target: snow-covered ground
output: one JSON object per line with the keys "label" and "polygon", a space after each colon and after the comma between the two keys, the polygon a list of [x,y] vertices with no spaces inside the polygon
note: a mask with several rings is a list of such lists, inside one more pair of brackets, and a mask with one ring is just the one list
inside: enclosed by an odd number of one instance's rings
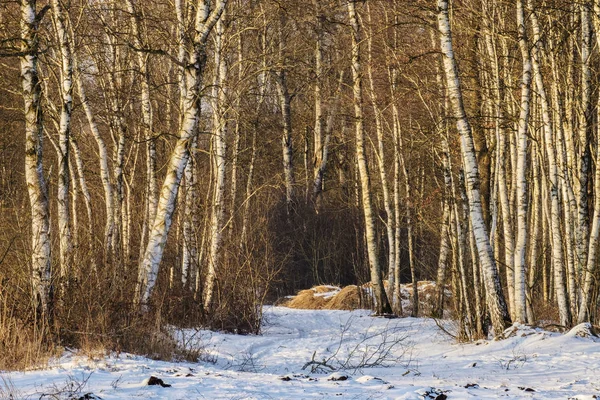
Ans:
{"label": "snow-covered ground", "polygon": [[[123,354],[94,359],[69,353],[51,363],[47,368],[25,372],[0,372],[0,398],[51,399],[63,398],[102,399],[146,398],[157,399],[328,399],[337,398],[360,399],[493,399],[497,398],[574,399],[600,399],[600,340],[592,337],[580,337],[572,333],[564,335],[526,328],[515,329],[514,335],[506,340],[459,344],[440,330],[433,320],[408,318],[396,319],[372,318],[367,311],[298,310],[279,307],[266,307],[263,334],[259,336],[240,336],[202,331],[182,331],[174,333],[187,347],[203,345],[203,360],[198,363],[154,361],[143,357]],[[161,379],[168,387],[146,385],[151,376]]]}

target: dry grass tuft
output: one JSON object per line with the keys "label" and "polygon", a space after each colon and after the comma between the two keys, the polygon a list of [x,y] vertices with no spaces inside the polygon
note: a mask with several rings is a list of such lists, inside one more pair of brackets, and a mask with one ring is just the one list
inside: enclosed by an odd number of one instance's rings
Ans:
{"label": "dry grass tuft", "polygon": [[325,305],[324,309],[337,310],[350,310],[359,309],[364,303],[363,299],[365,296],[364,290],[355,285],[350,285],[343,288],[340,292],[330,298],[332,299]]}
{"label": "dry grass tuft", "polygon": [[[361,286],[353,285],[347,286],[340,290],[338,287],[325,285],[317,286],[310,289],[300,291],[296,296],[280,305],[291,308],[316,310],[320,309],[339,310],[369,309],[372,301],[369,294],[371,287],[371,283],[367,283]],[[423,315],[427,315],[431,312],[432,302],[435,297],[436,291],[436,287],[435,282],[429,281],[418,281],[420,310]],[[412,284],[402,284],[401,297],[405,303],[404,308],[405,312],[409,312],[412,308],[410,302],[412,294]],[[383,281],[387,290],[389,282]],[[451,296],[445,300],[451,302]]]}
{"label": "dry grass tuft", "polygon": [[366,288],[354,285],[350,285],[341,289],[335,286],[322,285],[309,289],[300,291],[296,296],[281,305],[289,308],[319,310],[317,309],[340,310],[351,310],[367,307],[366,296]]}
{"label": "dry grass tuft", "polygon": [[315,296],[316,292],[311,289],[303,290],[298,293],[298,295],[291,299],[285,306],[290,308],[303,309],[313,309],[311,310],[323,309],[326,304],[330,299],[323,296]]}

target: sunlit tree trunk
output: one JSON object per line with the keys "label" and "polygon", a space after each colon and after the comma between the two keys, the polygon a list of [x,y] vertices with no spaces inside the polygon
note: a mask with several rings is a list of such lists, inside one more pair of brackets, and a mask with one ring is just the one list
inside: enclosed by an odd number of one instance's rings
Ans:
{"label": "sunlit tree trunk", "polygon": [[36,0],[22,0],[21,5],[21,16],[20,25],[22,42],[21,51],[25,54],[20,57],[20,67],[24,104],[25,126],[25,174],[31,210],[31,264],[33,295],[33,304],[39,316],[45,319],[50,317],[52,298],[51,275],[51,257],[49,215],[46,183],[44,179],[42,159],[43,151],[42,145],[44,132],[41,104],[41,89],[38,73],[38,55],[39,49],[38,26],[45,9],[36,14]]}
{"label": "sunlit tree trunk", "polygon": [[75,73],[74,75],[77,87],[80,102],[88,121],[89,129],[97,145],[101,179],[104,193],[106,220],[103,243],[105,249],[109,249],[112,243],[112,237],[114,229],[113,192],[108,161],[109,159],[106,145],[101,135],[93,112],[84,87],[82,77],[82,71],[79,67],[77,55],[73,53],[73,64]]}
{"label": "sunlit tree trunk", "polygon": [[469,206],[470,218],[484,277],[488,310],[490,314],[495,335],[501,335],[505,328],[510,322],[510,318],[503,293],[484,221],[479,190],[479,175],[471,127],[467,119],[464,108],[458,73],[453,50],[447,0],[438,0],[438,27],[440,32],[441,48],[450,102],[461,139],[461,149],[466,178],[467,193],[469,200]]}
{"label": "sunlit tree trunk", "polygon": [[450,239],[451,209],[451,202],[453,198],[452,189],[451,168],[449,159],[450,155],[448,151],[448,146],[443,138],[444,143],[442,149],[442,164],[444,180],[444,192],[443,207],[442,224],[440,238],[440,248],[438,262],[436,285],[436,295],[433,316],[439,318],[443,318],[443,306],[445,294],[445,284],[448,267],[448,259],[451,249]]}
{"label": "sunlit tree trunk", "polygon": [[[597,274],[598,268],[597,262],[598,246],[600,235],[600,152],[597,150],[596,161],[596,170],[594,182],[594,210],[592,222],[592,227],[589,238],[587,263],[583,275],[584,279],[582,292],[581,303],[577,320],[580,323],[588,321],[593,317],[592,311],[593,309],[594,290],[598,290]],[[600,36],[597,35],[600,33],[600,1],[595,0],[593,6],[593,21],[596,33],[596,38],[599,45],[600,43]],[[598,115],[600,118],[600,97],[599,95],[597,106]],[[596,133],[598,143],[600,143],[600,125]]]}
{"label": "sunlit tree trunk", "polygon": [[195,23],[189,58],[189,62],[185,68],[185,97],[182,102],[183,106],[183,118],[176,143],[167,166],[165,179],[161,189],[156,213],[149,236],[148,244],[139,268],[139,276],[136,293],[142,306],[146,306],[156,282],[168,233],[170,228],[180,182],[184,169],[188,162],[189,152],[197,126],[197,121],[200,107],[200,92],[207,56],[207,43],[210,33],[224,11],[226,0],[218,0],[212,8],[208,2],[200,0],[196,10]]}
{"label": "sunlit tree trunk", "polygon": [[291,97],[289,92],[287,83],[284,51],[285,45],[285,40],[283,31],[286,17],[282,14],[279,19],[278,34],[279,45],[278,56],[278,61],[279,65],[275,73],[277,91],[282,120],[282,140],[283,162],[284,177],[286,197],[286,204],[288,215],[291,211],[294,195],[294,187],[295,183],[293,163],[292,127],[291,112]]}
{"label": "sunlit tree trunk", "polygon": [[[588,189],[588,178],[591,164],[590,139],[590,133],[593,120],[591,96],[592,92],[592,71],[591,67],[592,39],[593,32],[591,24],[591,5],[589,0],[584,0],[579,3],[581,14],[581,43],[580,47],[581,59],[581,102],[579,108],[579,128],[578,132],[579,140],[579,169],[578,226],[576,230],[577,252],[577,270],[581,272],[585,267],[587,258],[589,230]],[[576,303],[570,305],[576,308]]]}
{"label": "sunlit tree trunk", "polygon": [[146,149],[147,206],[147,217],[146,221],[152,221],[155,215],[158,199],[158,188],[156,174],[156,147],[154,139],[153,126],[153,112],[150,94],[150,79],[148,65],[149,62],[148,53],[144,51],[147,47],[142,35],[139,11],[135,9],[134,0],[125,0],[127,9],[130,14],[133,44],[136,55],[137,67],[141,76],[140,83],[141,91],[140,100],[142,115],[142,121],[143,132]]}
{"label": "sunlit tree trunk", "polygon": [[362,72],[360,60],[360,46],[361,40],[360,27],[355,6],[357,0],[349,0],[348,9],[352,34],[352,48],[351,52],[353,92],[356,136],[356,156],[360,181],[362,206],[365,220],[365,230],[367,245],[367,251],[370,268],[371,281],[375,302],[376,314],[392,313],[383,285],[377,243],[375,221],[371,196],[371,186],[367,161],[365,151],[365,137],[362,104]]}
{"label": "sunlit tree trunk", "polygon": [[[387,168],[390,167],[386,164],[385,151],[385,143],[382,111],[378,103],[378,98],[373,75],[373,39],[374,33],[372,29],[369,33],[367,41],[368,52],[367,63],[367,73],[369,85],[369,95],[375,119],[375,127],[377,138],[377,153],[376,153],[383,197],[383,202],[386,215],[385,219],[388,247],[388,271],[392,271],[395,269],[394,264],[396,260],[395,253],[396,248],[395,243],[395,218],[388,183]],[[412,226],[410,223],[410,210],[408,219],[409,223],[409,243],[412,243]],[[370,4],[367,3],[368,22],[372,23]],[[412,246],[409,246],[409,250],[411,261],[413,261],[414,252]],[[404,163],[402,161],[405,180],[408,179]],[[413,314],[418,311],[418,302],[413,308]],[[401,142],[400,138],[399,145],[399,151],[402,152]],[[407,181],[405,187],[410,191]],[[407,200],[411,194],[407,193]],[[399,157],[403,157],[401,152]],[[413,269],[411,266],[411,274]]]}
{"label": "sunlit tree trunk", "polygon": [[531,64],[523,4],[522,0],[517,0],[517,19],[518,37],[522,60],[522,72],[520,111],[517,136],[518,143],[516,172],[517,178],[516,188],[517,236],[514,256],[515,282],[515,304],[514,313],[516,322],[525,323],[527,319],[526,308],[526,263],[527,235],[528,192],[527,183],[527,171],[528,127],[530,110],[531,86]]}
{"label": "sunlit tree trunk", "polygon": [[73,69],[71,51],[65,17],[61,0],[52,0],[51,4],[59,48],[61,64],[60,79],[61,106],[59,128],[59,150],[58,209],[60,275],[64,277],[68,272],[71,261],[72,252],[69,201],[70,176],[69,171],[69,144],[71,129],[72,99],[73,85]]}
{"label": "sunlit tree trunk", "polygon": [[535,44],[532,50],[532,62],[534,79],[537,91],[541,104],[544,129],[544,142],[548,164],[548,178],[551,186],[549,191],[551,207],[550,219],[551,223],[552,249],[552,264],[554,272],[555,286],[561,324],[565,326],[571,326],[571,315],[567,297],[564,267],[563,266],[563,256],[562,239],[560,223],[559,186],[557,168],[553,138],[554,136],[552,122],[550,116],[550,109],[540,68],[541,46],[541,36],[540,29],[536,13],[535,13],[532,0],[528,0],[528,5],[531,11],[531,20],[534,34],[533,39]]}
{"label": "sunlit tree trunk", "polygon": [[213,151],[212,159],[213,165],[214,192],[212,200],[211,222],[209,231],[210,243],[210,248],[204,293],[204,309],[208,311],[212,303],[217,271],[221,263],[222,258],[221,251],[224,225],[226,177],[226,143],[227,129],[225,111],[226,91],[225,84],[227,77],[227,68],[223,48],[224,24],[223,17],[216,23],[215,42],[215,76],[213,88]]}

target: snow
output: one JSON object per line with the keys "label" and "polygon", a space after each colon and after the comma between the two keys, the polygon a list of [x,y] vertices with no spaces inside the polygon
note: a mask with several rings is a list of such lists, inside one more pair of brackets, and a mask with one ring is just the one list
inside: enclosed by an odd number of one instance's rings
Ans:
{"label": "snow", "polygon": [[[409,318],[388,319],[371,317],[368,311],[299,310],[280,307],[266,307],[263,334],[258,336],[241,336],[197,330],[174,331],[173,333],[186,348],[203,347],[199,363],[158,361],[124,353],[92,358],[68,352],[42,369],[20,372],[0,372],[0,398],[30,399],[45,398],[100,398],[104,400],[134,398],[163,399],[325,399],[338,398],[361,399],[457,399],[592,399],[600,396],[600,340],[587,334],[589,326],[578,326],[565,335],[518,325],[505,332],[507,339],[496,341],[481,340],[475,343],[460,344],[441,331],[433,320]],[[151,375],[172,386],[147,385]],[[448,330],[453,330],[453,321],[442,321]]]}

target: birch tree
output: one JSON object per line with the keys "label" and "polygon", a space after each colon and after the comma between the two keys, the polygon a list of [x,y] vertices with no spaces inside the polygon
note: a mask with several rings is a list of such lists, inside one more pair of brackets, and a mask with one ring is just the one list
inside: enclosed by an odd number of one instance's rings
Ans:
{"label": "birch tree", "polygon": [[[598,252],[598,243],[600,236],[600,170],[598,162],[600,161],[600,152],[597,150],[596,163],[596,169],[594,181],[594,208],[591,231],[589,237],[586,267],[583,274],[584,281],[581,296],[581,304],[577,318],[578,323],[589,321],[593,316],[592,310],[593,308],[594,289],[595,284],[597,287],[597,274],[598,268],[597,264]],[[600,31],[600,2],[595,0],[593,6],[593,23],[595,28],[597,41],[600,43],[600,36],[597,35]],[[598,125],[596,135],[597,143],[600,143],[600,127]],[[598,96],[597,111],[600,116],[600,95]]]}
{"label": "birch tree", "polygon": [[484,220],[479,190],[479,177],[472,132],[464,108],[458,72],[454,55],[447,0],[438,0],[438,28],[440,32],[440,39],[444,70],[450,103],[460,136],[462,159],[466,177],[467,193],[469,201],[469,214],[484,278],[487,304],[495,334],[500,335],[510,322],[510,318],[503,293],[501,288],[497,270]]}
{"label": "birch tree", "polygon": [[47,185],[44,178],[42,161],[44,128],[41,104],[41,89],[38,72],[38,64],[39,44],[38,29],[40,22],[48,8],[42,8],[38,14],[35,0],[22,0],[21,5],[21,13],[20,26],[22,43],[21,47],[20,66],[22,90],[24,103],[25,127],[25,174],[31,211],[31,262],[33,297],[33,304],[40,318],[50,318],[52,301],[50,232]]}
{"label": "birch tree", "polygon": [[215,35],[215,77],[213,87],[213,145],[214,153],[213,157],[214,191],[212,202],[210,232],[210,252],[208,260],[208,268],[204,292],[204,308],[207,312],[212,304],[217,270],[221,260],[221,247],[224,225],[226,177],[226,149],[227,127],[224,108],[226,99],[225,84],[227,77],[227,68],[224,56],[224,24],[222,16],[216,24]]}
{"label": "birch tree", "polygon": [[295,183],[293,163],[292,123],[291,116],[291,98],[287,83],[286,73],[285,44],[284,27],[286,18],[282,11],[280,13],[278,31],[278,64],[275,76],[277,90],[277,94],[281,111],[282,125],[282,142],[284,180],[286,196],[286,205],[288,214],[290,214],[294,195],[294,187]]}
{"label": "birch tree", "polygon": [[178,138],[169,160],[164,181],[160,193],[156,214],[149,235],[149,239],[139,269],[138,290],[136,290],[140,304],[146,306],[156,282],[167,236],[170,228],[180,182],[185,167],[188,161],[190,145],[197,126],[197,122],[200,108],[200,91],[207,58],[207,42],[210,34],[224,10],[227,0],[219,0],[213,5],[203,0],[199,0],[196,11],[193,36],[189,51],[189,61],[185,68],[185,90],[181,91],[186,94],[182,102],[183,108],[183,120],[177,136]]}
{"label": "birch tree", "polygon": [[518,158],[516,167],[517,181],[516,189],[517,225],[517,236],[514,257],[515,279],[515,307],[514,312],[516,322],[526,323],[526,271],[527,227],[528,195],[526,178],[527,172],[528,126],[529,122],[531,90],[531,63],[527,33],[525,14],[522,0],[517,0],[516,6],[517,16],[518,39],[522,60],[522,67],[521,96],[517,138],[518,142]]}
{"label": "birch tree", "polygon": [[392,312],[383,285],[376,239],[375,224],[371,194],[371,186],[368,165],[365,152],[365,137],[362,104],[362,73],[360,51],[361,35],[356,6],[356,0],[349,0],[348,9],[352,36],[351,63],[353,88],[354,110],[356,141],[356,157],[358,168],[362,206],[365,224],[365,230],[372,288],[375,300],[375,310],[378,315]]}
{"label": "birch tree", "polygon": [[51,4],[59,47],[61,64],[60,80],[61,86],[61,104],[59,130],[59,155],[58,206],[60,275],[64,277],[68,272],[72,252],[71,237],[69,195],[70,180],[69,163],[69,145],[71,130],[72,98],[73,86],[73,65],[66,21],[61,0],[52,0]]}
{"label": "birch tree", "polygon": [[532,0],[528,0],[528,6],[531,11],[531,19],[533,31],[533,39],[535,44],[532,51],[532,63],[534,79],[540,101],[544,131],[544,142],[548,164],[548,176],[550,187],[550,196],[551,212],[550,217],[552,241],[552,263],[554,275],[557,299],[561,324],[565,326],[571,326],[571,313],[567,298],[563,260],[562,238],[560,224],[560,214],[558,193],[559,189],[558,175],[555,152],[555,148],[553,145],[553,139],[554,135],[552,122],[550,116],[550,109],[540,68],[541,46],[541,37],[539,24]]}

